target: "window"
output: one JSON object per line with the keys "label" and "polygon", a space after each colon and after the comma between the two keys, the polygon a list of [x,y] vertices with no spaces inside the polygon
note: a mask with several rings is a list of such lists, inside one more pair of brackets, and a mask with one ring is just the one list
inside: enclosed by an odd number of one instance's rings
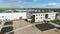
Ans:
{"label": "window", "polygon": [[48,14],[45,14],[45,18],[47,19],[48,18]]}
{"label": "window", "polygon": [[43,15],[44,17],[44,14]]}
{"label": "window", "polygon": [[36,16],[37,16],[37,15],[36,14]]}
{"label": "window", "polygon": [[4,18],[4,16],[1,17]]}
{"label": "window", "polygon": [[42,20],[42,17],[41,18]]}
{"label": "window", "polygon": [[36,17],[36,19],[37,19],[37,18]]}
{"label": "window", "polygon": [[41,15],[42,17],[42,14]]}
{"label": "window", "polygon": [[40,14],[39,15],[40,17]]}

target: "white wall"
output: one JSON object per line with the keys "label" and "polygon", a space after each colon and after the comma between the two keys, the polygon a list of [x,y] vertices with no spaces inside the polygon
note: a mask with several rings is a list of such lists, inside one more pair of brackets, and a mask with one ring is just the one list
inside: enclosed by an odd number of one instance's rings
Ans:
{"label": "white wall", "polygon": [[[25,12],[23,13],[0,13],[0,20],[7,20],[5,19],[10,20],[19,19],[19,17],[23,17],[23,19],[26,19],[26,13]],[[4,16],[4,17],[3,18],[3,16]]]}
{"label": "white wall", "polygon": [[[46,20],[45,18],[45,14],[48,14],[48,18],[51,18],[48,20],[55,20],[56,16],[56,12],[52,13],[34,13],[31,15],[35,15],[35,22],[37,22],[41,21]],[[36,15],[37,15],[37,16],[36,17]]]}

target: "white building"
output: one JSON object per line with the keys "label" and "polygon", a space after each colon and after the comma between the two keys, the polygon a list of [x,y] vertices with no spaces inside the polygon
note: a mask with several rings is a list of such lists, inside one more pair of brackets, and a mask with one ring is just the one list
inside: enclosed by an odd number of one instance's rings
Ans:
{"label": "white building", "polygon": [[13,11],[15,12],[11,11],[8,11],[0,13],[0,20],[6,20],[4,21],[9,20],[15,20],[20,18],[18,17],[22,17],[24,19],[28,18],[26,16],[27,13],[24,11],[25,12],[20,11],[22,12],[18,11]]}
{"label": "white building", "polygon": [[32,10],[15,10],[17,11],[12,10],[14,11],[10,10],[8,11],[7,11],[0,13],[0,20],[12,20],[19,19],[19,17],[22,17],[24,19],[32,19],[33,22],[37,22],[47,20],[55,20],[56,16],[56,13],[58,12],[44,12]]}
{"label": "white building", "polygon": [[38,22],[46,20],[48,21],[57,19],[56,18],[56,12],[48,12],[46,13],[33,13],[32,15],[34,16],[35,20],[35,22]]}

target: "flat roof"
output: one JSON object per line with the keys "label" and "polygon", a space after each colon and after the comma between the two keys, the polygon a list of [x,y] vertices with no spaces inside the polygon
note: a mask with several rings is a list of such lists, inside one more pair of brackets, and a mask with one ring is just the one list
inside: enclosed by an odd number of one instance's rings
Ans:
{"label": "flat roof", "polygon": [[46,13],[55,12],[53,11],[47,11],[35,10],[5,10],[7,11],[0,12],[1,13],[17,13],[22,12],[33,13]]}

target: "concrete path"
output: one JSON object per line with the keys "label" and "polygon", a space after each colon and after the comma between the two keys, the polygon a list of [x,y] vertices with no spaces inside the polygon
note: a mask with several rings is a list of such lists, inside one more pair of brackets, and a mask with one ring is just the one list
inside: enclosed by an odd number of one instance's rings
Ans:
{"label": "concrete path", "polygon": [[[36,28],[34,27],[36,26],[31,26],[29,27],[28,27],[24,29],[16,31],[14,31],[14,34],[40,34],[42,32]],[[13,21],[14,29],[18,29],[18,28],[30,25],[31,24],[23,20],[18,20],[20,21]]]}
{"label": "concrete path", "polygon": [[0,31],[1,31],[5,23],[5,21],[2,21],[0,25]]}
{"label": "concrete path", "polygon": [[49,23],[52,25],[56,27],[60,27],[60,25],[53,23]]}
{"label": "concrete path", "polygon": [[59,31],[56,29],[50,29],[52,30],[45,31],[40,34],[60,34],[60,29]]}

